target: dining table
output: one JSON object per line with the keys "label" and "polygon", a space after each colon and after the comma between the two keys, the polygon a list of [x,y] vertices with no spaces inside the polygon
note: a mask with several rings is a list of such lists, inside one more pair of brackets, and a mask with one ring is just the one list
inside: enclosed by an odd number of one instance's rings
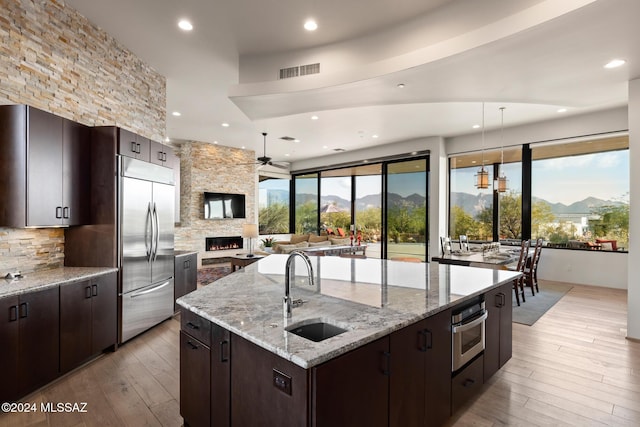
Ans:
{"label": "dining table", "polygon": [[[514,247],[512,248],[502,248],[498,251],[476,251],[472,250],[468,251],[463,251],[459,250],[432,258],[432,261],[444,264],[467,266],[505,270],[512,270],[516,268],[520,252],[520,247]],[[529,260],[533,256],[534,248],[529,248],[528,255]]]}

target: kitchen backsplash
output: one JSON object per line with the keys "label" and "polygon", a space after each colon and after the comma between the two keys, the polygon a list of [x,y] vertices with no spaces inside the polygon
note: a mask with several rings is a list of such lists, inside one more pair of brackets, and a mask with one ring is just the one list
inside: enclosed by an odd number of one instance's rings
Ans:
{"label": "kitchen backsplash", "polygon": [[24,273],[54,268],[63,266],[64,260],[64,229],[60,228],[44,229],[17,229],[0,227],[0,273],[2,277],[8,273],[12,273],[18,270]]}

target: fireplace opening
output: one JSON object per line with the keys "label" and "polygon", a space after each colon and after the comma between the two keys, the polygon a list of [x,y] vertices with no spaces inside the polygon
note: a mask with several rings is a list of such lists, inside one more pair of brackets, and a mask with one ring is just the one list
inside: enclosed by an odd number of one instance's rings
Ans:
{"label": "fireplace opening", "polygon": [[243,249],[243,238],[240,236],[232,236],[230,237],[208,237],[205,239],[206,251],[213,251],[235,249]]}

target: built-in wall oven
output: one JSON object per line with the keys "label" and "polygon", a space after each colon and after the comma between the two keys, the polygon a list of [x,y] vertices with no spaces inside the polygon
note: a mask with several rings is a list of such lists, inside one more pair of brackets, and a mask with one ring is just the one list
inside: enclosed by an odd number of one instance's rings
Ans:
{"label": "built-in wall oven", "polygon": [[485,322],[489,314],[485,309],[485,304],[483,300],[479,299],[452,313],[452,372],[459,370],[478,355],[483,352],[485,345]]}

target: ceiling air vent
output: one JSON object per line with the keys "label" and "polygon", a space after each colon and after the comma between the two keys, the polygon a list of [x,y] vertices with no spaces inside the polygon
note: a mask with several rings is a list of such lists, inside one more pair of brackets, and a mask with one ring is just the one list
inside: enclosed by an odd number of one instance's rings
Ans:
{"label": "ceiling air vent", "polygon": [[284,136],[282,137],[279,138],[286,141],[294,141],[295,139],[295,138],[288,136]]}
{"label": "ceiling air vent", "polygon": [[283,79],[301,76],[313,74],[318,74],[320,71],[320,65],[318,62],[313,64],[309,64],[280,69],[279,74],[279,79]]}
{"label": "ceiling air vent", "polygon": [[338,152],[345,152],[346,150],[342,148],[334,148],[333,151]]}

